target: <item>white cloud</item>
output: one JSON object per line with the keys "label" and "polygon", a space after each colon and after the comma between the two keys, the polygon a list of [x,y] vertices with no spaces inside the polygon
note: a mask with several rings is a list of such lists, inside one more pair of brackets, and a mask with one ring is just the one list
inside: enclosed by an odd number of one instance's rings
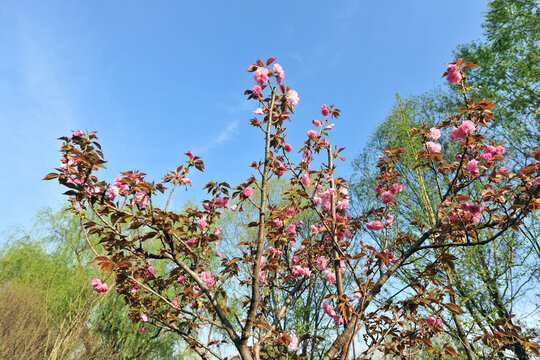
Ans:
{"label": "white cloud", "polygon": [[232,138],[237,132],[238,125],[238,121],[233,121],[224,129],[220,132],[204,145],[199,147],[194,147],[193,153],[197,155],[202,155],[207,153],[211,150],[223,144]]}

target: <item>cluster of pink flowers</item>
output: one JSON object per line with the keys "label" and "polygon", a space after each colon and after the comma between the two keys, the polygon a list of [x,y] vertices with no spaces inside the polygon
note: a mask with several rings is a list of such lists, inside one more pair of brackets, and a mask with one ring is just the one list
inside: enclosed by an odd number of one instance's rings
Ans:
{"label": "cluster of pink flowers", "polygon": [[148,204],[149,200],[149,198],[147,194],[143,191],[140,191],[136,193],[134,199],[135,199],[135,203],[140,207],[144,207]]}
{"label": "cluster of pink flowers", "polygon": [[293,149],[291,145],[289,144],[284,144],[284,150],[288,152],[291,152]]}
{"label": "cluster of pink flowers", "polygon": [[150,265],[146,270],[144,274],[145,278],[150,279],[154,278],[156,276],[157,272],[157,270]]}
{"label": "cluster of pink flowers", "polygon": [[461,140],[466,138],[466,137],[474,132],[476,128],[475,123],[470,120],[464,120],[462,124],[458,127],[457,128],[453,128],[449,136],[451,139],[456,140]]}
{"label": "cluster of pink flowers", "polygon": [[268,252],[273,255],[277,257],[281,257],[283,255],[283,251],[275,249],[275,248],[271,246],[268,248]]}
{"label": "cluster of pink flowers", "polygon": [[253,87],[253,92],[256,97],[260,96],[262,92],[262,90],[261,86],[257,85]]}
{"label": "cluster of pink flowers", "polygon": [[323,106],[322,104],[321,111],[322,115],[326,117],[327,116],[330,114],[330,110],[328,109],[326,104],[324,104]]}
{"label": "cluster of pink flowers", "polygon": [[281,84],[284,78],[284,72],[282,66],[276,63],[273,68],[276,73],[276,77],[278,84]]}
{"label": "cluster of pink flowers", "polygon": [[200,275],[201,279],[208,287],[212,287],[215,283],[215,281],[212,274],[211,273],[207,271],[203,271]]}
{"label": "cluster of pink flowers", "polygon": [[432,317],[428,317],[427,319],[426,317],[426,322],[431,326],[437,326],[442,324],[442,320],[441,318],[435,319]]}
{"label": "cluster of pink flowers", "polygon": [[229,204],[229,199],[220,197],[217,197],[213,199],[213,205],[217,208],[227,208]]}
{"label": "cluster of pink flowers", "polygon": [[308,267],[303,267],[300,265],[293,265],[292,270],[292,274],[297,277],[304,276],[308,276],[308,278],[311,274],[311,272]]}
{"label": "cluster of pink flowers", "polygon": [[457,214],[450,216],[450,220],[453,222],[457,222],[474,223],[479,221],[480,215],[483,210],[481,206],[477,204],[461,203],[461,209],[458,209]]}
{"label": "cluster of pink flowers", "polygon": [[291,333],[290,335],[291,339],[290,344],[289,342],[288,348],[293,351],[297,351],[299,346],[299,342],[297,337],[295,334]]}
{"label": "cluster of pink flowers", "polygon": [[373,230],[377,231],[382,229],[384,225],[383,224],[381,221],[375,220],[374,221],[368,222],[366,225],[366,226],[369,230]]}
{"label": "cluster of pink flowers", "polygon": [[256,71],[254,73],[254,79],[256,83],[260,86],[261,86],[269,80],[268,74],[269,70],[267,68],[263,67],[258,67]]}
{"label": "cluster of pink flowers", "polygon": [[253,195],[253,188],[250,187],[246,187],[243,192],[244,197],[247,198]]}
{"label": "cluster of pink flowers", "polygon": [[479,173],[478,160],[474,159],[467,163],[467,169],[473,177],[479,175]]}
{"label": "cluster of pink flowers", "polygon": [[441,144],[435,142],[429,141],[425,143],[425,146],[426,150],[432,153],[440,153],[442,149],[442,148]]}
{"label": "cluster of pink flowers", "polygon": [[387,249],[385,249],[384,252],[388,255],[389,259],[389,262],[393,264],[397,262],[399,259],[399,258],[395,256],[393,252]]}
{"label": "cluster of pink flowers", "polygon": [[484,147],[483,152],[480,156],[482,159],[486,161],[486,165],[489,166],[493,165],[492,158],[496,155],[502,155],[506,153],[506,149],[502,146],[498,146],[496,147],[488,145],[488,146]]}
{"label": "cluster of pink flowers", "polygon": [[323,308],[326,314],[330,316],[335,321],[337,325],[344,324],[344,322],[342,318],[338,315],[337,315],[332,307],[326,302],[323,303]]}
{"label": "cluster of pink flowers", "polygon": [[[405,185],[403,184],[394,184],[390,189],[381,193],[381,199],[384,205],[388,204],[392,202],[397,193],[403,191]],[[382,190],[382,186],[380,185],[375,188],[376,193],[377,192],[381,192]]]}
{"label": "cluster of pink flowers", "polygon": [[206,230],[205,229],[208,225],[207,221],[205,216],[202,217],[198,218],[197,217],[196,224],[197,222],[197,227],[202,231]]}
{"label": "cluster of pink flowers", "polygon": [[109,289],[108,285],[106,283],[102,283],[100,279],[96,278],[94,278],[91,282],[91,284],[95,291],[99,293],[106,293]]}
{"label": "cluster of pink flowers", "polygon": [[299,100],[298,94],[295,90],[289,89],[286,95],[287,102],[288,101],[291,105],[295,106],[298,104]]}
{"label": "cluster of pink flowers", "polygon": [[318,263],[317,268],[319,271],[323,271],[327,266],[327,260],[325,256],[322,255],[317,258]]}
{"label": "cluster of pink flowers", "polygon": [[305,173],[302,177],[301,179],[302,183],[305,187],[308,187],[310,184],[310,177],[308,173]]}
{"label": "cluster of pink flowers", "polygon": [[447,68],[447,81],[451,84],[457,84],[461,81],[462,77],[455,64],[449,64]]}

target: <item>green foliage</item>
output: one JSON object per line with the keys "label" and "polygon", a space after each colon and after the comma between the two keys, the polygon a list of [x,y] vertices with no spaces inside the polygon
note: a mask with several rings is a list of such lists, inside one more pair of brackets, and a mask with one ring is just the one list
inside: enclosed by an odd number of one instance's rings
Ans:
{"label": "green foliage", "polygon": [[[20,229],[16,229],[6,236],[4,248],[0,257],[0,282],[4,285],[0,290],[0,308],[14,307],[9,300],[14,299],[14,295],[6,296],[17,289],[17,294],[26,293],[19,289],[31,290],[30,297],[40,299],[41,307],[28,307],[29,319],[38,319],[32,322],[24,322],[18,318],[9,322],[0,322],[0,331],[5,334],[17,331],[22,335],[31,331],[51,340],[47,342],[41,341],[34,346],[42,346],[38,352],[43,356],[50,359],[76,358],[83,348],[85,356],[107,359],[172,359],[181,347],[178,337],[172,334],[162,334],[154,327],[143,333],[139,331],[140,324],[135,324],[128,318],[123,299],[112,291],[105,295],[96,294],[89,285],[91,278],[100,277],[105,280],[91,261],[93,255],[89,250],[77,220],[70,214],[65,212],[53,213],[49,208],[38,214],[36,224],[30,233]],[[24,357],[23,348],[19,347],[19,352],[11,355]]]}
{"label": "green foliage", "polygon": [[540,116],[535,113],[540,105],[540,8],[537,0],[496,0],[489,2],[485,20],[483,24],[485,40],[473,42],[456,47],[455,57],[463,57],[479,66],[472,71],[473,84],[482,84],[477,93],[477,98],[490,99],[500,107],[493,109],[496,116],[495,129],[499,138],[510,142],[516,151],[520,149],[536,149],[540,140]]}

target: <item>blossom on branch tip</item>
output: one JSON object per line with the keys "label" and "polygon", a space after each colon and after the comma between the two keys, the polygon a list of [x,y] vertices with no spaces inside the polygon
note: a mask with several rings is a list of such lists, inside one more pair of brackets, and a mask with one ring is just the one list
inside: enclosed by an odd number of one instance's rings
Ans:
{"label": "blossom on branch tip", "polygon": [[278,84],[281,84],[284,78],[284,72],[282,66],[276,63],[273,67],[273,69],[276,73],[276,77]]}
{"label": "blossom on branch tip", "polygon": [[250,187],[246,187],[243,192],[243,194],[246,198],[252,196],[253,192],[253,189]]}
{"label": "blossom on branch tip", "polygon": [[321,111],[322,115],[326,117],[327,116],[330,114],[330,110],[327,107],[325,103],[323,106],[322,104]]}
{"label": "blossom on branch tip", "polygon": [[368,229],[377,231],[382,229],[383,227],[383,225],[381,221],[372,221],[368,223],[367,222],[366,226]]}
{"label": "blossom on branch tip", "polygon": [[315,119],[313,119],[312,122],[315,126],[319,127],[321,126],[321,122],[319,120]]}
{"label": "blossom on branch tip", "polygon": [[314,130],[309,130],[307,133],[308,138],[312,140],[316,140],[318,136],[318,133]]}
{"label": "blossom on branch tip", "polygon": [[84,133],[78,130],[74,131],[73,130],[73,135],[74,137],[78,137],[82,135],[84,135]]}
{"label": "blossom on branch tip", "polygon": [[440,153],[442,149],[442,148],[441,144],[430,141],[429,141],[425,143],[425,149],[432,153]]}
{"label": "blossom on branch tip", "polygon": [[262,115],[264,114],[264,110],[262,108],[258,108],[254,111],[253,112],[253,113],[258,115]]}
{"label": "blossom on branch tip", "polygon": [[211,273],[207,271],[203,271],[200,275],[201,279],[208,287],[212,287],[215,283],[215,281],[212,274]]}
{"label": "blossom on branch tip", "polygon": [[438,128],[432,127],[430,130],[429,137],[431,140],[436,141],[440,138],[441,134],[440,130]]}
{"label": "blossom on branch tip", "polygon": [[287,93],[286,98],[287,100],[291,105],[295,106],[298,104],[299,100],[298,93],[294,90],[290,89]]}
{"label": "blossom on branch tip", "polygon": [[96,278],[94,278],[91,282],[91,284],[95,291],[99,293],[106,293],[109,289],[108,285],[106,283],[102,283],[100,279]]}
{"label": "blossom on branch tip", "polygon": [[257,85],[253,87],[253,91],[254,95],[258,97],[262,92],[262,87]]}
{"label": "blossom on branch tip", "polygon": [[288,346],[289,349],[293,351],[297,351],[298,349],[299,344],[298,339],[296,335],[291,333],[290,338],[291,336],[291,340]]}
{"label": "blossom on branch tip", "polygon": [[289,144],[285,144],[284,147],[285,151],[290,152],[293,150],[292,146]]}
{"label": "blossom on branch tip", "polygon": [[256,71],[254,73],[254,79],[256,83],[260,86],[261,86],[269,80],[268,74],[269,70],[267,68],[263,67],[258,67]]}

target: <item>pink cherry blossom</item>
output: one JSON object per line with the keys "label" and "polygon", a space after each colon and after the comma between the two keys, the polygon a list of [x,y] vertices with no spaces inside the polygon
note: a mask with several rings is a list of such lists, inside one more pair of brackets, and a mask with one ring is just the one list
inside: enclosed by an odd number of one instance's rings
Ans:
{"label": "pink cherry blossom", "polygon": [[269,80],[268,74],[269,70],[267,68],[263,67],[258,67],[256,71],[254,73],[254,79],[256,83],[260,86],[264,85],[263,84]]}
{"label": "pink cherry blossom", "polygon": [[383,227],[383,225],[381,221],[372,221],[368,223],[367,222],[366,226],[368,229],[377,231],[382,229]]}
{"label": "pink cherry blossom", "polygon": [[467,165],[467,170],[469,171],[471,175],[475,176],[479,175],[478,161],[476,159],[472,159],[474,160],[469,161]]}
{"label": "pink cherry blossom", "polygon": [[330,110],[327,107],[325,103],[321,108],[321,111],[322,115],[326,117],[327,116],[330,114]]}
{"label": "pink cherry blossom", "polygon": [[200,275],[202,281],[205,282],[208,287],[212,287],[215,283],[215,281],[212,274],[211,273],[207,271],[203,271]]}
{"label": "pink cherry blossom", "polygon": [[183,282],[185,280],[184,276],[180,275],[177,280],[179,281],[177,282]]}
{"label": "pink cherry blossom", "polygon": [[294,90],[290,89],[287,93],[286,98],[287,100],[291,105],[295,106],[298,104],[299,100],[298,93]]}
{"label": "pink cherry blossom", "polygon": [[387,227],[391,227],[393,226],[394,216],[390,215],[388,215],[388,217],[386,221],[386,225]]}
{"label": "pink cherry blossom", "polygon": [[238,206],[239,205],[235,204],[231,206],[230,209],[230,210],[235,211],[236,211],[236,210]]}
{"label": "pink cherry blossom", "polygon": [[285,151],[290,152],[293,150],[292,146],[289,144],[285,144],[284,147]]}
{"label": "pink cherry blossom", "polygon": [[143,322],[147,322],[148,321],[148,317],[146,313],[141,313],[141,315],[140,316]]}
{"label": "pink cherry blossom", "polygon": [[321,122],[319,120],[313,119],[312,122],[315,126],[319,127],[321,126]]}
{"label": "pink cherry blossom", "polygon": [[273,67],[273,70],[277,73],[276,77],[278,84],[281,84],[284,78],[284,72],[281,65],[280,65],[276,63]]}
{"label": "pink cherry blossom", "polygon": [[388,191],[386,191],[381,194],[381,198],[384,205],[388,204],[392,202],[394,198],[396,193],[390,190]]}
{"label": "pink cherry blossom", "polygon": [[429,137],[431,140],[436,141],[440,138],[441,134],[440,130],[438,128],[432,127],[430,130]]}
{"label": "pink cherry blossom", "polygon": [[254,111],[253,112],[253,113],[258,115],[262,115],[264,114],[264,110],[262,108],[258,108]]}
{"label": "pink cherry blossom", "polygon": [[457,140],[461,140],[466,138],[466,135],[461,127],[457,127],[459,128],[453,128],[449,136],[451,138],[449,139]]}
{"label": "pink cherry blossom", "polygon": [[451,84],[458,84],[461,80],[462,77],[460,72],[456,69],[455,65],[452,64],[448,66],[448,69],[455,69],[452,71],[448,71],[447,77],[447,81]]}
{"label": "pink cherry blossom", "polygon": [[190,248],[193,248],[197,246],[197,237],[192,237],[190,240],[186,241],[186,245]]}
{"label": "pink cherry blossom", "polygon": [[109,193],[108,198],[110,201],[114,201],[115,197],[119,194],[119,190],[118,187],[114,186],[109,189]]}
{"label": "pink cherry blossom", "polygon": [[295,334],[291,333],[290,335],[291,339],[290,344],[289,342],[288,348],[293,351],[297,351],[298,349],[299,344],[297,336]]}
{"label": "pink cherry blossom", "polygon": [[140,207],[143,207],[147,205],[149,200],[149,198],[145,192],[144,191],[140,191],[135,194],[135,200],[136,204]]}
{"label": "pink cherry blossom", "polygon": [[173,307],[178,308],[178,299],[176,296],[172,301],[171,303]]}
{"label": "pink cherry blossom", "polygon": [[256,97],[257,97],[261,94],[262,90],[261,86],[256,85],[256,86],[253,87],[253,92]]}
{"label": "pink cherry blossom", "polygon": [[73,135],[74,137],[78,137],[84,134],[84,133],[78,130],[74,131],[73,130]]}
{"label": "pink cherry blossom", "polygon": [[499,168],[498,172],[501,173],[505,173],[507,172],[507,168],[504,166],[503,166]]}
{"label": "pink cherry blossom", "polygon": [[154,278],[157,273],[157,270],[150,265],[146,270],[144,274],[144,276],[148,279]]}
{"label": "pink cherry blossom", "polygon": [[201,217],[196,220],[197,226],[201,231],[204,231],[208,224],[205,217]]}
{"label": "pink cherry blossom", "polygon": [[461,124],[460,128],[461,127],[466,135],[468,135],[472,134],[475,130],[476,127],[474,123],[470,120],[466,120]]}
{"label": "pink cherry blossom", "polygon": [[204,210],[208,210],[206,211],[210,210],[210,203],[208,201],[204,201],[202,204]]}
{"label": "pink cherry blossom", "polygon": [[316,140],[318,136],[318,133],[314,130],[309,130],[307,133],[309,139],[314,140]]}
{"label": "pink cherry blossom", "polygon": [[290,224],[288,227],[288,235],[289,237],[296,236],[297,234],[296,230],[296,226],[294,224]]}
{"label": "pink cherry blossom", "polygon": [[294,265],[292,268],[292,274],[297,277],[304,276],[309,276],[311,275],[311,271],[306,267],[302,267],[301,265]]}
{"label": "pink cherry blossom", "polygon": [[333,286],[336,280],[336,276],[335,272],[332,269],[328,268],[325,271],[325,275],[327,279],[328,284],[329,286]]}
{"label": "pink cherry blossom", "polygon": [[139,330],[141,332],[146,332],[147,330],[147,328],[143,326],[141,326]]}
{"label": "pink cherry blossom", "polygon": [[102,283],[100,279],[96,278],[94,278],[91,282],[91,284],[96,292],[101,293],[106,293],[109,289],[108,285],[106,283]]}
{"label": "pink cherry blossom", "polygon": [[302,177],[301,182],[302,180],[302,184],[306,187],[308,187],[310,184],[310,178],[309,174],[305,173]]}
{"label": "pink cherry blossom", "polygon": [[323,271],[327,266],[327,258],[326,260],[325,256],[320,256],[317,258],[318,264],[317,263],[317,268],[319,271]]}
{"label": "pink cherry blossom", "polygon": [[253,194],[253,188],[249,187],[246,187],[243,192],[243,194],[246,198],[252,196]]}
{"label": "pink cherry blossom", "polygon": [[429,152],[434,153],[440,153],[442,148],[441,144],[430,141],[429,141],[425,143],[425,147]]}
{"label": "pink cherry blossom", "polygon": [[354,294],[353,292],[354,297],[358,298],[359,300],[362,296],[362,295],[360,291],[360,289],[357,285],[354,290]]}
{"label": "pink cherry blossom", "polygon": [[505,154],[506,150],[503,146],[497,146],[495,149],[495,154],[497,155],[501,155]]}

